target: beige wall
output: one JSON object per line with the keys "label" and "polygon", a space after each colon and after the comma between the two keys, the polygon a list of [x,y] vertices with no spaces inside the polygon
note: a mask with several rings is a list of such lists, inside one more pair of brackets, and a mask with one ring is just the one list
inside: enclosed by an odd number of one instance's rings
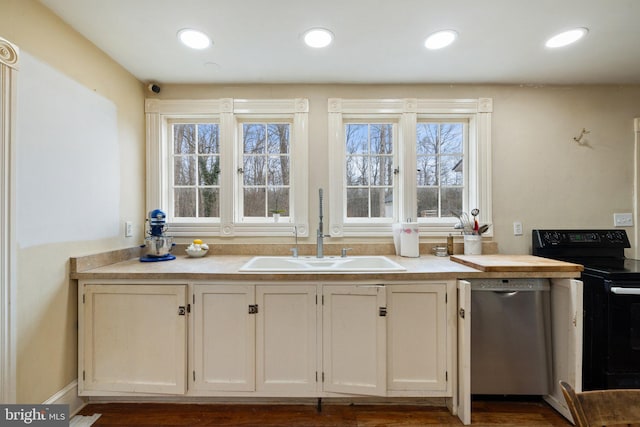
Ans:
{"label": "beige wall", "polygon": [[[266,85],[206,86],[162,85],[161,98],[281,98],[304,97],[310,99],[310,192],[321,186],[328,190],[327,121],[327,99],[332,97],[355,98],[466,98],[493,97],[493,209],[494,237],[503,253],[528,253],[530,249],[530,229],[536,227],[611,227],[613,212],[633,212],[634,146],[633,119],[640,116],[640,86],[573,86],[569,87],[418,85]],[[121,237],[89,242],[71,242],[20,249],[18,255],[18,336],[17,397],[19,402],[32,403],[44,401],[76,378],[76,293],[67,279],[69,257],[140,244],[142,240],[142,221],[144,217],[144,146],[143,85],[34,0],[0,0],[0,34],[37,58],[112,101],[117,106],[121,193],[119,221],[132,220],[136,222],[135,237],[127,239]],[[584,128],[590,130],[585,147],[572,140]],[[519,237],[513,236],[512,221],[523,222],[525,234]],[[317,212],[317,200],[311,196],[309,212]],[[317,219],[310,218],[313,231]]]}
{"label": "beige wall", "polygon": [[[41,403],[77,379],[77,292],[68,279],[68,257],[137,245],[142,239],[141,223],[144,216],[144,86],[120,66],[52,14],[35,0],[0,0],[0,35],[16,44],[19,48],[111,101],[117,107],[118,143],[120,158],[120,217],[116,221],[135,220],[140,225],[133,238],[125,239],[119,236],[98,241],[61,243],[37,246],[18,250],[17,283],[17,350],[16,395],[18,403]],[[70,160],[68,167],[73,167],[73,162],[82,162],[80,158]],[[54,206],[55,209],[73,209],[73,206]],[[20,141],[18,134],[17,147],[19,152]],[[33,179],[47,179],[36,175]],[[19,198],[30,196],[20,193]],[[16,238],[20,247],[20,235]]]}
{"label": "beige wall", "polygon": [[[492,138],[492,179],[494,240],[498,242],[500,252],[524,254],[531,252],[531,228],[612,228],[614,213],[633,212],[634,146],[633,118],[640,117],[640,86],[560,86],[393,85],[163,85],[159,98],[169,99],[190,98],[282,98],[305,97],[310,101],[310,181],[310,194],[316,194],[315,189],[321,187],[328,188],[327,121],[327,100],[332,97],[353,98],[470,98],[493,97]],[[523,222],[524,236],[513,236],[513,221]],[[591,132],[582,140],[587,143],[581,147],[574,140],[584,127]],[[309,212],[317,212],[317,200],[311,196]],[[310,229],[315,230],[318,218],[310,218]],[[628,228],[629,237],[633,240],[634,228]]]}

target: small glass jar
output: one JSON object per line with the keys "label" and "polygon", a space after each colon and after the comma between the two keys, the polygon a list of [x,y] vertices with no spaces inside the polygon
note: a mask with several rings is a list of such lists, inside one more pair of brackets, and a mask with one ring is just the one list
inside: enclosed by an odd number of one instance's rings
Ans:
{"label": "small glass jar", "polygon": [[448,247],[442,246],[437,246],[433,248],[433,252],[435,256],[444,257],[448,255],[447,248]]}

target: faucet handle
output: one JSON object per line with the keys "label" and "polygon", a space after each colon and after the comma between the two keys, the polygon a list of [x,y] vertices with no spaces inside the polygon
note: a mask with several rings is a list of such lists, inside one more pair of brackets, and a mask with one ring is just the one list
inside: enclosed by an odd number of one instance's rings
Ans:
{"label": "faucet handle", "polygon": [[298,248],[296,247],[292,248],[290,248],[290,250],[292,253],[293,258],[298,258]]}
{"label": "faucet handle", "polygon": [[347,251],[351,251],[353,249],[351,248],[342,248],[341,253],[341,257],[345,258],[347,255]]}

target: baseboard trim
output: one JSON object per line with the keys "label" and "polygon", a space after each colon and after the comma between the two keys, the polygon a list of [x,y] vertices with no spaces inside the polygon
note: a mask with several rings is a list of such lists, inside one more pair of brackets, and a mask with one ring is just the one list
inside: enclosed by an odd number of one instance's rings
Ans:
{"label": "baseboard trim", "polygon": [[[196,397],[178,396],[150,396],[95,396],[87,397],[87,404],[98,403],[156,403],[179,404],[231,404],[240,405],[244,404],[253,405],[317,405],[319,398],[297,397],[212,397],[200,396]],[[323,404],[344,405],[394,405],[401,406],[406,405],[425,406],[446,407],[446,398],[432,397],[397,397],[393,398],[379,397],[360,396],[356,397],[321,397]]]}
{"label": "baseboard trim", "polygon": [[69,416],[71,417],[78,413],[86,404],[84,399],[78,396],[78,383],[76,379],[49,398],[42,404],[64,404],[69,405]]}

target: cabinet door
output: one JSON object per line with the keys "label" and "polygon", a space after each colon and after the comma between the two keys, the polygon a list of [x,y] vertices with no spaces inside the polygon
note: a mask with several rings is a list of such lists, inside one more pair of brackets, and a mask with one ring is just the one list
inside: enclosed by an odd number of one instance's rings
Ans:
{"label": "cabinet door", "polygon": [[381,310],[385,308],[386,299],[384,286],[323,286],[323,387],[325,391],[369,395],[386,395],[386,318]]}
{"label": "cabinet door", "polygon": [[582,391],[582,352],[583,308],[582,282],[578,280],[566,279],[551,279],[551,315],[553,360],[553,374],[552,391],[549,395],[545,396],[545,400],[568,419],[571,420],[570,413],[558,382],[562,380],[572,384],[576,391]]}
{"label": "cabinet door", "polygon": [[464,425],[471,425],[471,320],[472,316],[471,309],[471,284],[467,281],[459,280],[457,285],[458,289],[458,347],[457,351],[458,359],[458,380],[457,395],[453,398],[457,400],[457,415]]}
{"label": "cabinet door", "polygon": [[447,391],[447,317],[446,302],[447,286],[445,282],[437,284],[416,284],[387,286],[387,304],[388,308],[387,327],[387,388],[392,391]]}
{"label": "cabinet door", "polygon": [[230,391],[253,391],[255,387],[255,315],[249,311],[255,300],[253,285],[194,285],[193,289],[192,326],[193,347],[192,370],[190,378],[194,390]]}
{"label": "cabinet door", "polygon": [[258,307],[256,318],[256,340],[257,344],[256,357],[257,391],[282,391],[289,392],[314,391],[316,387],[317,358],[316,343],[317,306],[316,301],[316,286],[283,286],[268,285],[256,287],[256,300]]}
{"label": "cabinet door", "polygon": [[93,391],[104,391],[185,394],[186,352],[186,318],[185,314],[186,285],[116,285],[86,284],[80,286],[83,293],[80,303],[83,315],[81,319],[82,347],[81,361],[82,395],[91,395]]}

